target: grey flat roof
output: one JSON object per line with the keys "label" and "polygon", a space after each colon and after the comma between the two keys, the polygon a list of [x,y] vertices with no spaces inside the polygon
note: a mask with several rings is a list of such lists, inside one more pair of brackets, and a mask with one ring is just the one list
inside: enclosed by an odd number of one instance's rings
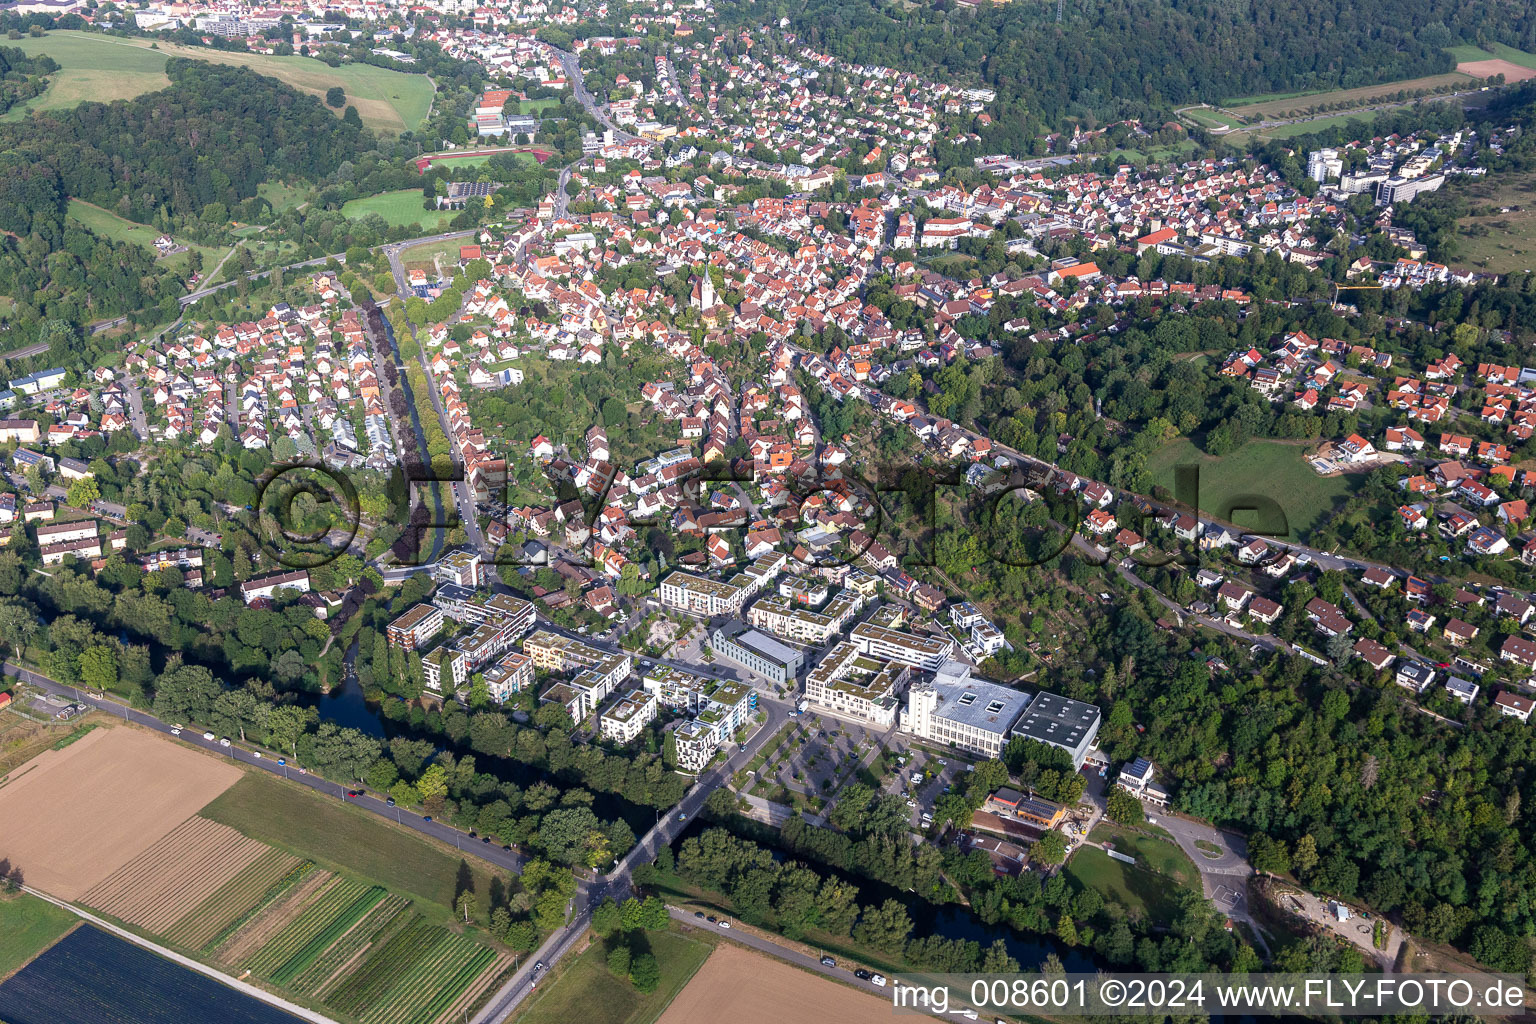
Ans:
{"label": "grey flat roof", "polygon": [[[941,674],[935,677],[933,685],[939,696],[935,714],[939,717],[988,732],[1006,735],[1013,724],[1031,704],[1030,695],[999,684],[973,678],[958,679]],[[1002,708],[991,710],[994,702],[1001,703]],[[974,699],[966,701],[967,693]]]}
{"label": "grey flat roof", "polygon": [[769,635],[754,629],[745,629],[728,638],[732,641],[766,658],[787,667],[798,662],[801,657],[800,652],[782,643]]}
{"label": "grey flat roof", "polygon": [[1095,706],[1042,691],[1036,697],[1015,731],[1027,738],[1070,748],[1076,748],[1097,724],[1100,717],[1100,710]]}

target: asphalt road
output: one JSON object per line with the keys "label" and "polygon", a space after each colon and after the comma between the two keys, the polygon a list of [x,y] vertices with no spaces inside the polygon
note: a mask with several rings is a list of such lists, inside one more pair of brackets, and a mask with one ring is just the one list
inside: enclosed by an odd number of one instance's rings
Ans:
{"label": "asphalt road", "polygon": [[[525,859],[514,850],[508,850],[494,843],[487,843],[449,825],[387,804],[384,799],[370,795],[347,797],[348,788],[307,772],[295,765],[280,764],[280,755],[255,752],[233,744],[226,748],[220,746],[217,740],[204,740],[202,732],[195,728],[181,730],[178,738],[182,741],[285,778],[325,795],[335,797],[421,833],[451,844],[468,854],[515,873],[520,871]],[[95,697],[83,690],[62,684],[6,661],[3,673],[48,692],[77,700],[134,723],[171,736],[174,727],[153,716],[107,699]]]}

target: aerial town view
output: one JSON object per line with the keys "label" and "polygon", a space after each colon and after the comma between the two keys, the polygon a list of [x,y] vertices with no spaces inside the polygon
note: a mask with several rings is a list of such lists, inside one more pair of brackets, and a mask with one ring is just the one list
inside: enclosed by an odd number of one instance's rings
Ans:
{"label": "aerial town view", "polygon": [[980,1021],[1530,1017],[1536,974],[1536,12],[1528,0],[1277,0],[484,0],[10,0],[0,18],[0,1024],[865,1024],[901,1015]]}

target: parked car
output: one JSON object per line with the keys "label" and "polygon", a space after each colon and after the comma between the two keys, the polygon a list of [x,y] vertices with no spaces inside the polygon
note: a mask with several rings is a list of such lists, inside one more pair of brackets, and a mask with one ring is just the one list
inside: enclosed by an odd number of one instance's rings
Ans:
{"label": "parked car", "polygon": [[861,968],[853,972],[855,977],[861,980],[869,980],[871,977],[871,972]]}
{"label": "parked car", "polygon": [[221,738],[219,741],[220,746],[226,748],[231,746],[231,741],[227,738]]}
{"label": "parked car", "polygon": [[704,913],[701,911],[696,911],[694,916],[701,919],[705,917]]}
{"label": "parked car", "polygon": [[836,963],[835,959],[824,954],[820,959],[820,963],[824,966],[829,967],[835,967]]}
{"label": "parked car", "polygon": [[216,739],[215,734],[210,731],[204,733],[202,738],[206,741],[212,741]]}
{"label": "parked car", "polygon": [[722,919],[719,922],[719,927],[723,929],[731,929],[731,924],[728,920]]}
{"label": "parked car", "polygon": [[877,986],[884,987],[886,984],[886,980],[884,976],[879,974],[873,974],[870,978],[871,983]]}
{"label": "parked car", "polygon": [[170,729],[170,735],[177,736],[181,735],[182,730],[178,727]]}
{"label": "parked car", "polygon": [[392,797],[387,797],[386,802],[387,806],[395,806],[397,801]]}

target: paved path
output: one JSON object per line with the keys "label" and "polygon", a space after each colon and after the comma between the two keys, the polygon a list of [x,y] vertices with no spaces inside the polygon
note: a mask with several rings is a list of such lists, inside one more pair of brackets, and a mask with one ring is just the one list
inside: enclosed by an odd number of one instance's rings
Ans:
{"label": "paved path", "polygon": [[[296,1017],[318,1024],[337,1024],[334,1020],[261,989],[230,977],[219,971],[150,941],[104,920],[84,910],[28,886],[22,886],[26,892],[75,914],[99,928],[156,954],[181,966],[210,978],[225,986],[268,1004]],[[110,994],[103,995],[110,1000]]]}
{"label": "paved path", "polygon": [[[1255,872],[1246,859],[1246,841],[1238,835],[1221,831],[1209,825],[1155,810],[1151,816],[1156,819],[1156,826],[1165,829],[1191,860],[1199,873],[1204,893],[1223,913],[1233,920],[1248,924],[1257,941],[1267,949],[1267,945],[1247,908],[1247,887]],[[1197,842],[1204,842],[1220,848],[1220,855],[1212,856],[1198,847]]]}

